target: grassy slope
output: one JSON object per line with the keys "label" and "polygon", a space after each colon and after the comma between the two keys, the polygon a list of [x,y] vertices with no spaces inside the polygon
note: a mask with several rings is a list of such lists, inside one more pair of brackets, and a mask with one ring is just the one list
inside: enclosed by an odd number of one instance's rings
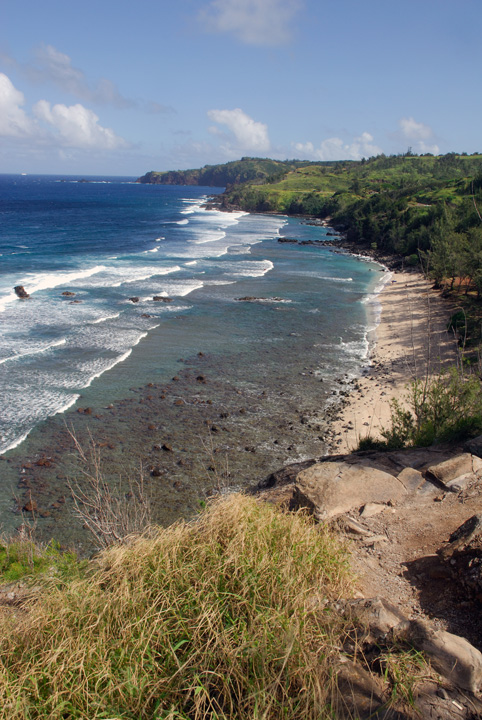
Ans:
{"label": "grassy slope", "polygon": [[182,523],[103,552],[79,578],[66,582],[52,583],[20,624],[3,615],[0,625],[0,704],[8,720],[51,718],[94,718],[164,719],[245,718],[317,720],[332,717],[333,684],[332,672],[345,622],[330,607],[348,591],[346,554],[328,533],[304,516],[285,514],[253,499],[232,495],[215,503],[202,514],[196,523]]}

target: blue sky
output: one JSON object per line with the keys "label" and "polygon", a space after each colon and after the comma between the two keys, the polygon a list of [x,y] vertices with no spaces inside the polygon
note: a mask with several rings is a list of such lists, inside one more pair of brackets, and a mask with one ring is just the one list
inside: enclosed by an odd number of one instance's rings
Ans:
{"label": "blue sky", "polygon": [[0,172],[136,175],[152,170],[185,169],[251,156],[321,160],[352,159],[407,151],[441,153],[482,151],[481,132],[482,0],[186,0],[95,0],[3,0],[0,10]]}

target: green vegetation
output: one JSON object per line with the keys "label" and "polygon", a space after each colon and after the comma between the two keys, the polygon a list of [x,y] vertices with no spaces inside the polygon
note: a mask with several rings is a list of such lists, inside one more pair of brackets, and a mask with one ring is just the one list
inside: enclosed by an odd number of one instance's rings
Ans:
{"label": "green vegetation", "polygon": [[74,553],[61,551],[60,546],[53,541],[45,547],[39,545],[29,538],[20,536],[10,539],[4,538],[0,543],[0,584],[39,579],[44,580],[47,575],[49,579],[63,580],[75,576],[81,571],[82,564]]}
{"label": "green vegetation", "polygon": [[20,624],[10,615],[1,618],[0,699],[4,716],[12,720],[109,718],[191,720],[210,718],[316,719],[331,718],[334,693],[333,662],[337,656],[345,622],[332,608],[335,601],[348,592],[347,556],[331,535],[303,515],[283,513],[251,498],[232,495],[211,504],[195,522],[178,524],[103,551],[90,565],[87,573],[61,587],[53,587],[31,607]]}
{"label": "green vegetation", "polygon": [[402,256],[408,265],[422,264],[423,270],[439,284],[446,284],[451,291],[457,286],[467,294],[472,291],[479,297],[482,290],[482,156],[450,153],[443,156],[415,156],[410,151],[403,155],[391,156],[380,155],[367,160],[314,163],[294,160],[282,162],[267,159],[247,158],[222,165],[206,166],[202,169],[164,173],[148,172],[139,182],[228,186],[226,192],[217,198],[223,208],[238,207],[246,211],[310,215],[322,218],[330,217],[330,222],[345,233],[348,240],[383,253]]}
{"label": "green vegetation", "polygon": [[391,426],[382,430],[383,440],[376,440],[369,436],[361,439],[359,443],[359,450],[386,449],[397,449],[409,446],[428,446],[438,442],[456,442],[482,433],[482,390],[480,378],[476,373],[467,375],[454,367],[449,372],[433,377],[413,381],[402,404],[395,399],[391,403]]}
{"label": "green vegetation", "polygon": [[162,172],[152,171],[139,178],[137,182],[147,184],[198,185],[200,186],[225,187],[230,185],[250,182],[256,184],[268,182],[275,182],[297,167],[310,165],[310,162],[296,161],[279,161],[267,159],[244,157],[239,161],[235,161],[223,164],[205,166],[200,169]]}
{"label": "green vegetation", "polygon": [[[444,156],[416,156],[409,154],[389,157],[382,155],[364,161],[315,164],[290,170],[284,178],[258,186],[251,184],[230,189],[225,196],[225,203],[237,205],[246,210],[280,212],[290,214],[308,214],[320,217],[330,217],[334,225],[344,229],[349,240],[366,245],[376,243],[379,251],[407,256],[424,253],[426,261],[436,273],[438,245],[456,240],[473,248],[477,239],[477,252],[482,252],[482,236],[477,204],[482,205],[482,155],[465,156],[452,153]],[[461,273],[457,267],[456,274],[460,277]],[[448,264],[447,272],[453,268]]]}

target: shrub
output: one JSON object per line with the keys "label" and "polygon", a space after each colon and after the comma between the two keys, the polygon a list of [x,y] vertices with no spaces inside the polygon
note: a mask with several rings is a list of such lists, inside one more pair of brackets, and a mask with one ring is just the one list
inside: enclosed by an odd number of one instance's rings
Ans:
{"label": "shrub", "polygon": [[452,368],[449,372],[423,380],[417,379],[410,385],[406,399],[406,407],[394,398],[391,403],[391,428],[381,431],[389,449],[395,449],[407,446],[427,446],[436,442],[453,442],[482,433],[482,390],[479,378],[474,375],[465,376],[458,368]]}

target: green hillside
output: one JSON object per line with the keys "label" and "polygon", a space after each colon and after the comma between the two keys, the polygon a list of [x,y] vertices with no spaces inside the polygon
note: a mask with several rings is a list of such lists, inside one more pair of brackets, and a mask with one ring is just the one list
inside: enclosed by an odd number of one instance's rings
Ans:
{"label": "green hillside", "polygon": [[332,224],[345,232],[348,240],[385,252],[410,257],[415,262],[421,257],[437,281],[449,278],[453,287],[454,278],[466,278],[475,284],[478,294],[482,289],[482,222],[480,214],[482,207],[482,155],[415,156],[409,153],[401,156],[378,156],[367,161],[315,164],[290,170],[282,179],[259,186],[250,183],[232,188],[219,199],[223,207],[238,207],[248,211],[311,215],[321,218],[329,217]]}
{"label": "green hillside", "polygon": [[195,169],[163,172],[152,171],[139,178],[137,182],[147,184],[192,185],[218,187],[225,187],[245,183],[261,184],[267,182],[275,182],[286,176],[287,173],[301,167],[306,167],[313,164],[307,161],[279,161],[267,159],[244,157],[240,160],[216,165],[207,165],[199,169]]}
{"label": "green hillside", "polygon": [[383,253],[403,256],[411,265],[420,263],[435,281],[452,289],[458,284],[467,293],[475,291],[478,299],[482,290],[482,156],[450,153],[442,156],[415,156],[410,151],[403,155],[391,156],[382,155],[361,161],[338,161],[318,163],[293,160],[284,162],[267,159],[247,158],[221,165],[214,165],[195,170],[148,173],[137,182],[184,184],[226,187],[226,191],[215,200],[223,210],[237,208],[253,212],[268,212],[329,218],[332,225],[345,233],[348,240]]}

